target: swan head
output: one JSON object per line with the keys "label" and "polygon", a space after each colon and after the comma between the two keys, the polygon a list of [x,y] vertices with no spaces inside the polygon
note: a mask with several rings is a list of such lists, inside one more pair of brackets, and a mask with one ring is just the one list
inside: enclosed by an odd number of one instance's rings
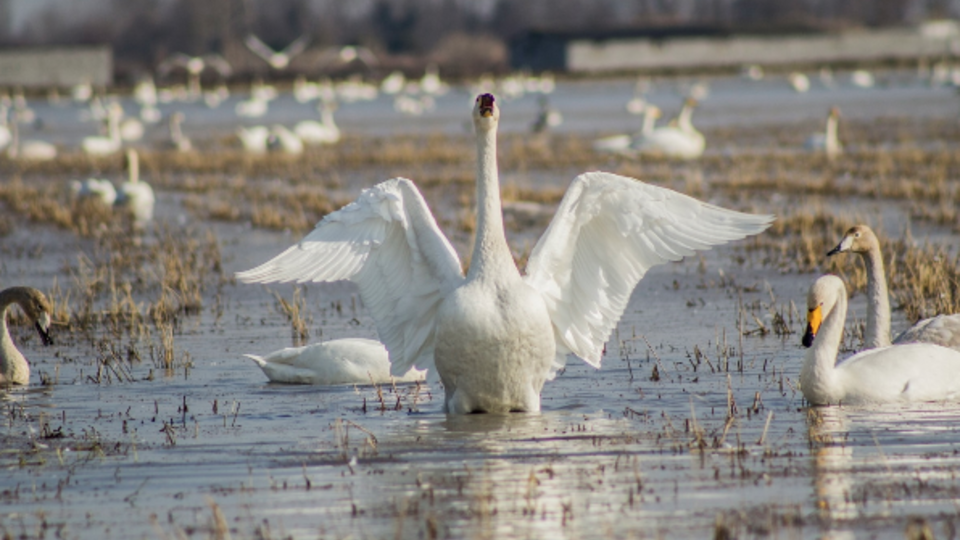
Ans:
{"label": "swan head", "polygon": [[15,291],[16,302],[22,309],[29,319],[33,321],[44,345],[49,345],[53,344],[53,340],[49,334],[51,323],[52,306],[44,294],[39,290],[29,287],[18,287]]}
{"label": "swan head", "polygon": [[500,112],[493,95],[488,93],[478,95],[476,99],[473,116],[475,126],[478,131],[482,130],[484,131],[493,129],[497,126],[500,116]]}
{"label": "swan head", "polygon": [[879,243],[877,238],[872,230],[868,226],[860,224],[852,227],[847,230],[840,242],[836,247],[827,253],[828,257],[839,253],[850,252],[861,254],[879,248]]}
{"label": "swan head", "polygon": [[808,292],[807,307],[807,324],[805,333],[802,339],[803,347],[811,347],[824,320],[836,305],[839,294],[846,294],[846,289],[844,283],[839,277],[832,275],[823,275],[815,281]]}

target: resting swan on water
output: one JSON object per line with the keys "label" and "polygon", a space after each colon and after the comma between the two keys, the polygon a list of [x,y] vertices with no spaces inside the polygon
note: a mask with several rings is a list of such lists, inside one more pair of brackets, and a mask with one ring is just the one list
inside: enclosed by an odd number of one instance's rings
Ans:
{"label": "resting swan on water", "polygon": [[[830,256],[839,253],[850,252],[859,254],[864,263],[867,276],[867,319],[864,340],[865,348],[885,347],[891,345],[891,314],[888,289],[879,242],[873,231],[868,226],[860,224],[850,228],[836,247],[826,254]],[[892,343],[896,344],[920,342],[925,343],[933,343],[960,351],[960,313],[951,315],[941,315],[920,321],[899,335]]]}
{"label": "resting swan on water", "polygon": [[436,370],[445,388],[445,410],[450,413],[540,411],[540,389],[563,365],[569,353],[599,368],[604,344],[622,314],[634,288],[648,268],[765,230],[774,217],[739,213],[706,204],[676,192],[610,173],[596,172],[582,174],[573,181],[548,229],[530,254],[525,276],[518,271],[505,238],[496,159],[496,132],[500,114],[492,94],[479,95],[472,113],[477,141],[477,230],[469,272],[464,276],[458,256],[437,225],[419,191],[409,179],[392,179],[364,191],[355,202],[327,216],[302,241],[263,265],[236,275],[245,283],[351,281],[358,285],[362,300],[371,313],[390,356],[392,374],[404,374],[411,366]]}
{"label": "resting swan on water", "polygon": [[27,316],[34,324],[45,346],[54,343],[48,333],[50,325],[50,315],[52,311],[50,303],[42,292],[30,287],[11,287],[0,292],[0,385],[16,384],[23,385],[29,384],[30,367],[22,353],[17,349],[10,335],[7,323],[8,312],[12,304],[17,303]]}
{"label": "resting swan on water", "polygon": [[837,357],[847,310],[847,292],[841,278],[826,274],[815,281],[808,294],[808,325],[802,343],[809,348],[800,373],[800,384],[804,397],[814,405],[939,401],[953,400],[960,397],[960,352],[934,344],[920,343],[894,345],[863,351],[839,363]]}
{"label": "resting swan on water", "polygon": [[425,376],[424,372],[412,369],[402,376],[391,376],[388,353],[382,343],[374,340],[358,338],[346,338],[317,343],[302,347],[287,348],[272,352],[264,357],[245,355],[258,365],[271,382],[299,384],[333,385],[344,384],[384,384],[392,382],[413,382],[423,380]]}

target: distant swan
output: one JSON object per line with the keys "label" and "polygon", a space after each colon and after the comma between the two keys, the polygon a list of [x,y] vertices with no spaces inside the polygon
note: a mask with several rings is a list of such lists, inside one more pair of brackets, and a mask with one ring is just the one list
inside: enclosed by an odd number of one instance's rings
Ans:
{"label": "distant swan", "polygon": [[662,114],[659,108],[651,104],[646,104],[644,112],[643,123],[640,131],[634,134],[623,134],[604,137],[594,140],[592,146],[595,152],[629,152],[634,141],[638,141],[652,132],[655,126],[656,120],[660,118]]}
{"label": "distant swan", "polygon": [[299,136],[281,124],[276,124],[271,127],[270,138],[275,146],[279,148],[284,153],[290,155],[299,155],[303,153],[304,149],[304,144]]}
{"label": "distant swan", "polygon": [[365,190],[355,202],[325,217],[311,234],[270,261],[236,276],[247,283],[354,281],[377,326],[378,334],[390,353],[392,374],[403,374],[411,367],[436,369],[445,389],[444,409],[450,413],[540,411],[540,388],[563,366],[568,352],[599,368],[604,344],[616,325],[634,289],[649,268],[767,229],[773,216],[748,215],[706,204],[682,194],[609,173],[590,172],[574,179],[548,229],[530,254],[525,276],[518,271],[505,238],[497,164],[496,139],[500,112],[492,94],[478,95],[473,111],[477,153],[477,227],[470,267],[465,277],[456,252],[438,227],[420,192],[410,180],[397,178]]}
{"label": "distant swan", "polygon": [[74,180],[70,182],[70,190],[75,199],[79,200],[84,199],[95,199],[107,207],[111,207],[117,199],[117,193],[114,185],[109,179],[89,178],[85,180]]}
{"label": "distant swan", "polygon": [[842,280],[836,276],[826,275],[817,279],[811,287],[808,296],[808,325],[802,343],[809,348],[799,378],[804,397],[814,405],[861,404],[896,402],[945,401],[960,398],[960,352],[937,345],[925,343],[902,344],[863,351],[839,363],[837,357],[847,310],[847,292]]}
{"label": "distant swan", "polygon": [[268,149],[268,141],[270,137],[270,129],[265,126],[261,126],[240,127],[237,131],[237,136],[246,152],[253,154],[265,154]]}
{"label": "distant swan", "polygon": [[300,137],[304,143],[317,145],[322,144],[335,144],[340,141],[341,133],[334,120],[333,113],[335,105],[322,102],[317,106],[321,117],[321,121],[309,120],[304,120],[297,123],[294,127],[294,133]]}
{"label": "distant swan", "polygon": [[50,329],[52,308],[45,295],[39,290],[29,287],[10,287],[0,292],[0,385],[18,384],[23,385],[29,384],[30,367],[24,356],[16,347],[10,335],[7,321],[8,313],[12,304],[17,303],[36,328],[45,346],[54,343],[48,333]]}
{"label": "distant swan", "polygon": [[135,225],[142,226],[153,219],[155,200],[155,196],[151,186],[147,183],[140,180],[139,175],[139,155],[134,149],[127,149],[128,181],[120,185],[115,204],[120,207],[127,208],[133,216]]}
{"label": "distant swan", "polygon": [[121,106],[114,102],[109,105],[107,109],[107,116],[108,136],[92,136],[84,137],[81,142],[82,148],[84,152],[90,155],[101,156],[113,154],[119,151],[122,145],[122,141],[119,124],[123,113]]}
{"label": "distant swan", "polygon": [[683,159],[695,159],[701,157],[705,148],[705,138],[693,125],[691,119],[693,110],[697,103],[694,99],[687,99],[676,120],[675,125],[670,125],[654,129],[636,139],[631,145],[634,149],[644,153],[660,154],[670,158]]}
{"label": "distant swan", "polygon": [[402,376],[393,376],[390,372],[390,363],[387,350],[379,341],[356,338],[348,338],[317,343],[302,347],[281,349],[262,357],[248,354],[244,356],[254,361],[261,369],[271,382],[283,383],[325,385],[356,384],[387,384],[392,381],[401,382],[411,382],[423,380],[425,376],[424,372],[412,369]]}
{"label": "distant swan", "polygon": [[306,48],[310,40],[309,36],[303,35],[298,38],[281,51],[275,51],[254,35],[250,34],[245,38],[244,42],[248,49],[265,61],[274,69],[281,70],[286,69],[294,57],[302,53]]}
{"label": "distant swan", "polygon": [[825,130],[822,132],[815,133],[808,137],[805,143],[806,149],[813,151],[824,151],[828,158],[832,159],[838,156],[842,153],[843,149],[838,137],[838,124],[840,113],[839,108],[833,106],[830,110],[827,118]]}
{"label": "distant swan", "polygon": [[[860,224],[851,228],[846,232],[838,245],[826,255],[830,256],[839,253],[850,252],[858,254],[864,263],[867,276],[867,318],[864,344],[865,348],[876,348],[891,345],[891,314],[888,289],[879,242],[874,232],[868,226]],[[960,313],[951,315],[941,315],[920,321],[899,335],[892,343],[897,344],[920,342],[925,343],[933,343],[960,351]]]}

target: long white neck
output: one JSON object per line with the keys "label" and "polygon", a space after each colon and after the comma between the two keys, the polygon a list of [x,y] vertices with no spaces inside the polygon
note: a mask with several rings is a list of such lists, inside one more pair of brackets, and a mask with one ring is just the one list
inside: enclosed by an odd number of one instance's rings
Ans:
{"label": "long white neck", "polygon": [[334,128],[336,127],[334,119],[332,110],[328,107],[323,107],[321,110],[321,118],[322,124],[329,127]]}
{"label": "long white neck", "polygon": [[[807,351],[804,363],[801,369],[800,382],[804,394],[811,401],[818,403],[836,403],[840,398],[836,397],[838,392],[835,367],[841,341],[847,309],[847,300],[845,294],[840,294],[833,309],[829,312],[823,322],[811,348]],[[810,396],[816,396],[813,400]]]}
{"label": "long white neck", "polygon": [[879,247],[875,246],[868,251],[860,254],[865,265],[867,276],[867,319],[865,341],[865,348],[876,348],[891,345],[890,329],[891,325],[891,314],[887,281],[885,277],[884,267]]}
{"label": "long white neck", "polygon": [[128,162],[129,160],[128,169],[129,167],[128,176],[129,176],[128,181],[131,183],[137,183],[139,180],[139,161],[137,152],[131,149],[128,153]]}
{"label": "long white neck", "polygon": [[684,104],[684,105],[677,117],[677,126],[684,131],[695,131],[691,120],[694,107],[689,104]]}
{"label": "long white neck", "polygon": [[119,143],[121,139],[119,128],[121,113],[119,112],[110,111],[108,118],[108,136],[111,140]]}
{"label": "long white neck", "polygon": [[648,134],[652,132],[654,128],[657,117],[656,110],[651,107],[648,107],[644,115],[644,120],[642,126],[641,133]]}
{"label": "long white neck", "polygon": [[181,122],[180,117],[175,115],[171,117],[170,122],[170,132],[171,140],[175,143],[179,143],[184,138],[181,126]]}
{"label": "long white neck", "polygon": [[491,129],[478,132],[477,141],[478,160],[477,165],[477,228],[474,248],[467,279],[473,279],[482,271],[504,272],[511,271],[519,275],[509,250],[504,232],[497,162],[497,152],[496,129]]}
{"label": "long white neck", "polygon": [[838,137],[838,121],[836,115],[831,114],[827,119],[825,137],[825,152],[829,155],[834,155],[840,152],[840,145]]}
{"label": "long white neck", "polygon": [[0,294],[0,383],[8,383],[27,384],[29,380],[30,365],[16,347],[9,333],[7,318],[9,307],[15,300],[7,294]]}

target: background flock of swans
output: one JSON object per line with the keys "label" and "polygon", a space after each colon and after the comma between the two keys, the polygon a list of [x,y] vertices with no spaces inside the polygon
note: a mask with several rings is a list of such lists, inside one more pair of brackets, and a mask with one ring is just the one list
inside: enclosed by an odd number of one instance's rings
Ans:
{"label": "background flock of swans", "polygon": [[[651,266],[762,231],[773,218],[723,211],[679,194],[606,173],[588,173],[577,177],[521,275],[513,263],[504,239],[496,159],[496,132],[501,112],[492,95],[484,93],[476,100],[478,230],[470,270],[465,276],[456,253],[440,231],[413,182],[398,178],[370,188],[353,204],[328,216],[303,241],[259,268],[238,275],[249,282],[354,280],[374,316],[395,377],[407,377],[411,368],[437,376],[446,390],[445,410],[453,413],[539,411],[541,387],[563,366],[568,353],[599,368],[600,353],[638,281]],[[281,124],[242,126],[235,132],[246,153],[262,154],[275,150],[294,155],[304,152],[305,145],[336,144],[342,135],[333,118],[338,103],[403,92],[441,95],[449,90],[433,69],[419,83],[410,83],[399,73],[390,74],[378,88],[355,80],[340,86],[297,79],[292,92],[298,103],[315,103],[319,120],[306,119],[289,128]],[[692,84],[678,116],[666,125],[656,126],[662,110],[644,97],[650,83],[640,81],[625,111],[644,117],[638,133],[604,137],[593,142],[596,152],[649,153],[690,161],[702,156],[707,142],[691,121],[698,100],[710,96],[707,85]],[[852,251],[862,254],[868,270],[870,298],[866,344],[870,349],[889,347],[889,304],[876,239],[867,227],[852,230],[832,253]],[[140,228],[152,219],[155,198],[149,184],[140,180],[137,151],[127,148],[129,180],[117,190],[108,179],[92,178],[70,184],[74,197],[129,209]],[[143,136],[143,123],[126,117],[120,103],[75,90],[79,101],[89,100],[88,117],[104,122],[107,134],[83,137],[81,151],[94,156],[112,155]],[[921,366],[934,347],[947,364],[960,361],[960,352],[938,351],[960,341],[960,323],[954,316],[920,322],[894,343],[938,341],[895,351]],[[810,366],[836,362],[837,348],[826,345],[837,335],[827,323],[822,340],[814,340],[818,324],[842,319],[844,304],[828,298],[822,313],[811,320],[810,350],[803,374],[812,389],[825,373]],[[553,81],[531,79],[525,84],[502,80],[498,86],[514,98],[527,90],[541,93],[540,110],[530,130],[537,134],[562,123],[562,114],[548,104]],[[321,344],[255,359],[269,376],[326,362]],[[0,131],[0,144],[10,145],[12,157],[26,148],[17,138],[18,118],[29,117],[29,107],[20,95],[15,104],[0,101],[5,131]],[[839,108],[830,108],[824,130],[807,138],[806,148],[835,158],[843,150],[838,138]],[[227,75],[222,59],[177,57],[164,67],[182,66],[190,74],[186,101],[203,96],[198,76],[210,65]],[[256,118],[264,114],[279,91],[257,81],[248,100],[237,103],[236,115]],[[153,119],[163,93],[146,80],[133,90],[144,120]],[[175,110],[169,117],[169,148],[190,153],[194,148],[182,128],[185,114]],[[939,394],[909,393],[909,381],[882,399],[953,399],[956,388],[941,388]],[[860,393],[834,390],[804,393],[812,403],[856,400]],[[383,352],[355,344],[357,356],[386,370]],[[797,92],[809,91],[809,81],[793,73],[787,78]],[[890,378],[899,376],[900,363],[887,360],[883,365]],[[829,295],[827,285],[814,285],[810,298]],[[273,52],[270,62],[289,64],[283,53]],[[854,74],[853,80],[867,87],[865,75]],[[870,366],[860,358],[849,366]],[[300,46],[294,42],[287,54],[293,55]],[[286,366],[283,371],[270,365],[276,361]],[[12,108],[12,131],[6,118]]]}

